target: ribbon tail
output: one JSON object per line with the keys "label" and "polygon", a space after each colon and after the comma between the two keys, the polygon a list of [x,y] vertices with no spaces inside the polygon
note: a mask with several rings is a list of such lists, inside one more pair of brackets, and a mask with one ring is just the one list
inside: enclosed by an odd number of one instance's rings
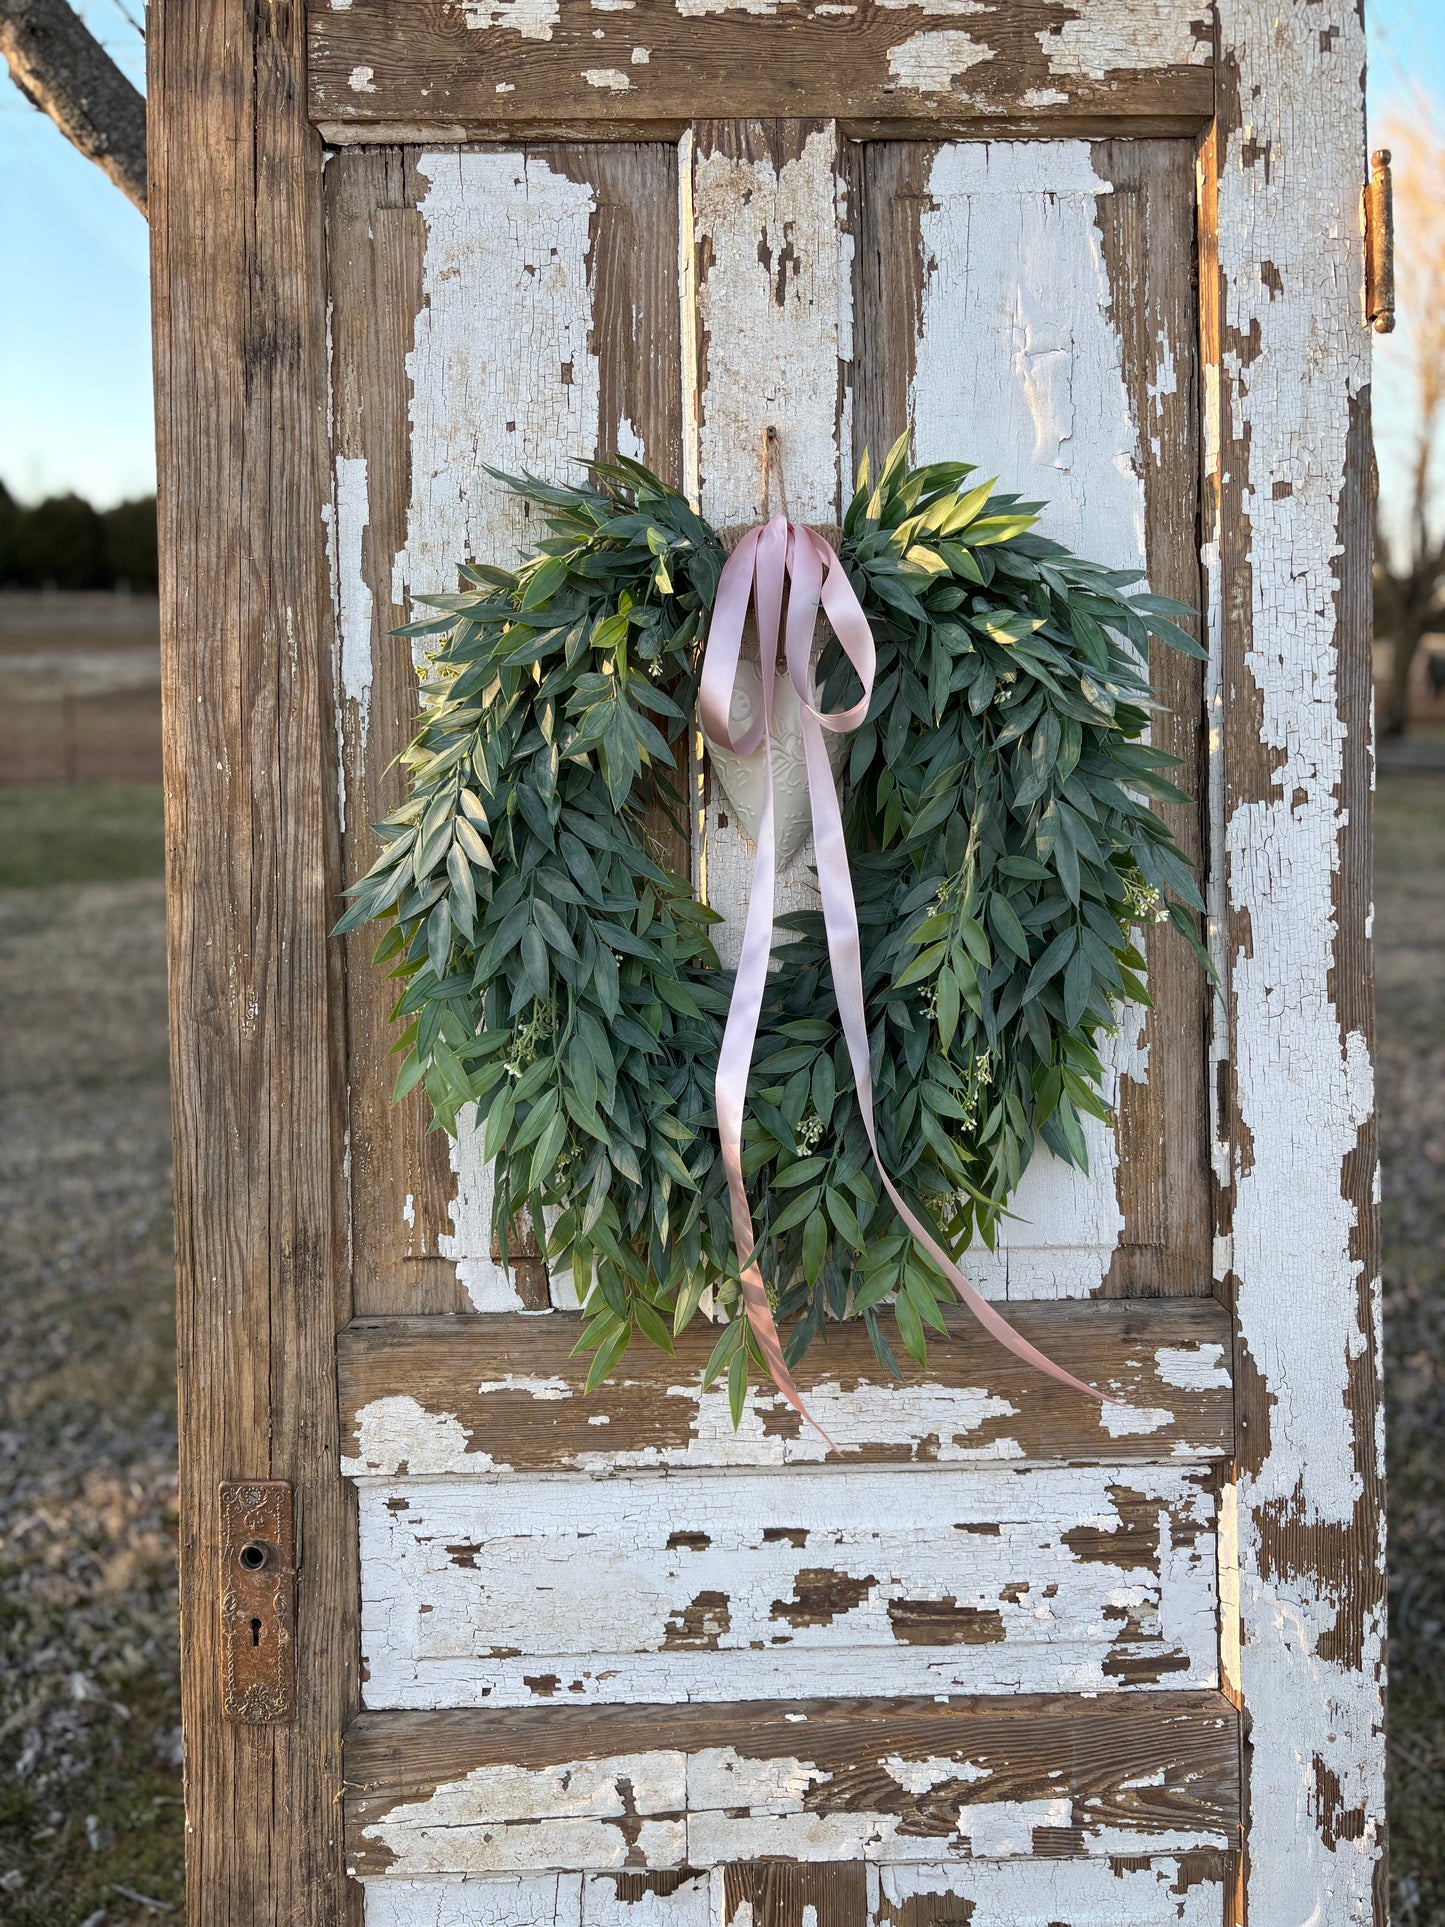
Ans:
{"label": "ribbon tail", "polygon": [[808,1409],[785,1362],[781,1342],[767,1297],[766,1288],[756,1263],[744,1267],[741,1274],[744,1311],[773,1383],[789,1405],[823,1438],[831,1451],[838,1451],[836,1443]]}
{"label": "ribbon tail", "polygon": [[[770,524],[771,544],[757,544],[754,603],[762,663],[762,739],[765,755],[764,799],[743,942],[719,1055],[714,1091],[722,1156],[727,1180],[745,1317],[775,1386],[790,1406],[836,1451],[836,1444],[809,1411],[789,1371],[754,1249],[756,1243],[742,1167],[742,1130],[748,1080],[765,991],[774,927],[776,864],[771,726],[774,673],[784,582],[786,525],[774,531]],[[719,697],[721,712],[726,717],[728,703]]]}
{"label": "ribbon tail", "polygon": [[1065,1370],[1019,1334],[972,1285],[954,1261],[909,1208],[886,1170],[878,1148],[872,1097],[872,1079],[862,981],[860,940],[838,795],[816,712],[805,702],[802,721],[814,830],[815,852],[830,960],[841,1023],[853,1068],[860,1113],[876,1167],[899,1216],[979,1323],[1015,1357],[1071,1389],[1105,1403],[1118,1403]]}

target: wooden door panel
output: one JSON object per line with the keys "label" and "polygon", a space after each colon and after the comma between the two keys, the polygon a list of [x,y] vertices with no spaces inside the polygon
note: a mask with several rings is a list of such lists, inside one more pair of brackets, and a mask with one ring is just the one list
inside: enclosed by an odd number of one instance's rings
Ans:
{"label": "wooden door panel", "polygon": [[[416,707],[415,651],[388,632],[414,614],[409,597],[453,588],[460,559],[509,562],[533,539],[528,513],[487,469],[565,471],[575,460],[625,452],[678,479],[679,425],[676,154],[670,145],[617,145],[493,152],[398,149],[340,155],[328,173],[336,488],[331,539],[339,636],[337,670],[344,850],[348,875],[363,873],[375,844],[368,827],[405,793],[393,760],[409,738]],[[519,1239],[521,1259],[504,1268],[493,1247],[490,1179],[469,1129],[454,1144],[429,1129],[425,1103],[391,1104],[392,984],[368,966],[374,932],[347,938],[352,1254],[359,1313],[545,1309],[549,1282],[528,1235]]]}
{"label": "wooden door panel", "polygon": [[[1025,496],[1046,501],[1041,531],[1115,567],[1147,570],[1151,588],[1198,608],[1202,592],[1195,533],[1198,492],[1197,319],[1193,147],[1184,141],[873,143],[860,148],[855,410],[858,445],[879,451],[910,426],[918,459],[968,458]],[[1140,1292],[1196,1293],[1210,1289],[1204,983],[1172,931],[1147,933],[1152,1013],[1130,1012],[1107,1053],[1117,1095],[1117,1128],[1085,1120],[1092,1172],[1086,1176],[1041,1152],[1016,1193],[995,1254],[970,1254],[977,1280],[994,1295],[1021,1298]],[[1184,787],[1203,797],[1201,669],[1161,649],[1153,665],[1162,697],[1156,740],[1185,760]],[[1181,847],[1200,862],[1202,805],[1169,810]]]}
{"label": "wooden door panel", "polygon": [[[836,520],[856,455],[913,425],[919,454],[966,453],[988,461],[1009,483],[1050,498],[1044,528],[1112,561],[1147,567],[1158,589],[1196,603],[1197,406],[1192,161],[1184,142],[843,143],[831,121],[699,122],[682,143],[494,152],[401,149],[341,155],[331,172],[336,497],[333,514],[346,849],[353,874],[370,859],[367,827],[399,794],[392,759],[408,735],[415,699],[410,650],[386,633],[409,613],[407,596],[449,584],[457,557],[508,558],[526,541],[527,518],[484,468],[489,461],[562,472],[573,455],[622,448],[689,482],[718,526],[752,522],[764,509],[762,433],[779,427],[790,512],[825,525]],[[1130,1017],[1114,1047],[1120,1121],[1114,1131],[1087,1121],[1093,1169],[1084,1177],[1040,1149],[994,1254],[976,1248],[969,1262],[983,1290],[1017,1299],[1129,1292],[1201,1293],[1209,1281],[1205,1012],[1200,975],[1167,932],[1149,941],[1154,1012]],[[392,1108],[388,984],[367,971],[368,932],[349,941],[354,1260],[359,1312],[539,1309],[573,1302],[567,1280],[552,1285],[525,1232],[510,1270],[498,1262],[490,1229],[490,1180],[468,1130],[452,1145],[428,1129],[422,1097]],[[736,958],[753,851],[699,767],[695,866],[701,890],[724,916],[717,943],[725,962]],[[1160,732],[1200,784],[1201,690],[1197,667],[1165,657]],[[815,901],[806,851],[779,878],[781,910]],[[1198,809],[1174,809],[1180,841],[1201,855]]]}
{"label": "wooden door panel", "polygon": [[604,1479],[367,1481],[360,1490],[361,1634],[368,1707],[534,1706],[567,1696],[584,1705],[677,1698],[713,1702],[781,1695],[999,1693],[1213,1685],[1217,1679],[1214,1495],[1204,1470],[1153,1466],[998,1469],[977,1465],[958,1471],[792,1469],[782,1480],[770,1473],[617,1474]]}
{"label": "wooden door panel", "polygon": [[816,1700],[712,1707],[685,1706],[362,1715],[347,1738],[347,1865],[377,1885],[471,1875],[699,1871],[757,1860],[929,1867],[946,1860],[993,1862],[1027,1854],[1040,1862],[1228,1852],[1237,1844],[1238,1735],[1235,1711],[1218,1693],[1180,1693],[1107,1702],[1080,1698],[1033,1699],[1013,1704]]}
{"label": "wooden door panel", "polygon": [[[823,527],[836,525],[853,468],[846,419],[853,311],[852,246],[838,129],[831,121],[700,122],[683,142],[684,235],[691,234],[692,328],[684,331],[688,473],[704,514],[721,530],[753,524],[765,513],[763,438],[770,425],[779,431],[788,512]],[[740,951],[754,855],[753,842],[734,824],[704,765],[699,771],[700,827],[693,858],[700,891],[725,920],[712,933],[721,962],[735,966]],[[778,914],[817,905],[809,846],[779,871],[775,896]]]}
{"label": "wooden door panel", "polygon": [[[675,1358],[638,1344],[624,1356],[603,1397],[582,1395],[588,1359],[572,1355],[573,1329],[567,1320],[490,1317],[359,1319],[342,1335],[338,1352],[343,1471],[359,1480],[656,1470],[775,1469],[824,1463],[826,1445],[770,1387],[751,1386],[740,1429],[731,1427],[725,1387],[699,1390],[712,1330],[695,1323],[679,1338]],[[1218,1463],[1234,1450],[1233,1392],[1227,1363],[1228,1317],[1222,1306],[1208,1300],[1021,1305],[1012,1317],[1020,1333],[1118,1401],[1105,1406],[1068,1394],[1000,1349],[965,1312],[950,1313],[948,1342],[933,1349],[928,1372],[897,1382],[881,1372],[865,1332],[852,1323],[835,1330],[801,1362],[797,1377],[811,1408],[840,1441],[843,1466],[1081,1464],[1114,1466]]]}

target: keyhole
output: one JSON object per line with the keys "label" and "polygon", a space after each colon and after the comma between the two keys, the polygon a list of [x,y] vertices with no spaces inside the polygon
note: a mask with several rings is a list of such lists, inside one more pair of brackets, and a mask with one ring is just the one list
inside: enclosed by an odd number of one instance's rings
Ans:
{"label": "keyhole", "polygon": [[253,1647],[259,1647],[262,1624],[260,1618],[252,1618],[250,1622]]}

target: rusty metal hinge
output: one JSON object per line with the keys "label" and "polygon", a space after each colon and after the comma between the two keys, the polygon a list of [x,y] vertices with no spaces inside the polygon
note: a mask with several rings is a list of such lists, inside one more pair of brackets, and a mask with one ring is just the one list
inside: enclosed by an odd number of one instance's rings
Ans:
{"label": "rusty metal hinge", "polygon": [[1372,154],[1370,180],[1363,193],[1365,245],[1365,298],[1366,318],[1376,333],[1389,333],[1395,328],[1395,290],[1393,203],[1390,151],[1381,148]]}
{"label": "rusty metal hinge", "polygon": [[220,1487],[221,1632],[223,1712],[226,1718],[246,1723],[267,1723],[291,1720],[295,1709],[295,1572],[292,1486],[282,1481],[221,1482]]}

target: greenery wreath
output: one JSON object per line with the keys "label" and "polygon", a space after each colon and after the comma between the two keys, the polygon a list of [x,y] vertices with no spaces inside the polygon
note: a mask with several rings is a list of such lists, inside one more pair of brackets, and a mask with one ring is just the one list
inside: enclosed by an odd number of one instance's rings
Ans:
{"label": "greenery wreath", "polygon": [[[464,592],[417,598],[437,613],[396,633],[440,638],[423,665],[419,730],[404,755],[410,796],[377,829],[384,847],[336,929],[391,919],[374,957],[400,979],[397,1099],[423,1085],[438,1125],[455,1134],[470,1103],[494,1169],[498,1236],[526,1212],[553,1267],[570,1267],[584,1309],[589,1391],[615,1367],[636,1331],[665,1350],[704,1304],[723,1324],[704,1382],[726,1370],[735,1424],[759,1350],[744,1316],[713,1109],[713,1081],[732,984],[708,938],[716,914],[661,859],[657,809],[685,830],[689,803],[678,775],[692,740],[701,648],[727,550],[682,497],[637,463],[591,464],[586,486],[499,477],[541,510],[551,534],[514,570],[463,564]],[[1162,772],[1174,760],[1146,744],[1149,636],[1196,657],[1203,652],[1174,619],[1190,612],[1032,532],[1040,511],[952,462],[909,468],[904,437],[872,483],[866,455],[837,550],[878,644],[875,692],[844,769],[844,816],[859,918],[878,1127],[888,1170],[955,1254],[995,1232],[1036,1144],[1086,1168],[1081,1111],[1108,1120],[1097,1041],[1124,1002],[1147,1004],[1137,926],[1171,918],[1202,959],[1195,878],[1149,799],[1185,800]],[[899,1374],[879,1313],[889,1307],[905,1349],[919,1362],[953,1292],[902,1226],[871,1167],[838,1020],[821,917],[799,912],[773,957],[750,1082],[742,1164],[757,1210],[758,1258],[792,1365],[833,1318],[863,1317],[882,1366]],[[856,700],[854,671],[831,641],[815,670],[824,703]]]}

